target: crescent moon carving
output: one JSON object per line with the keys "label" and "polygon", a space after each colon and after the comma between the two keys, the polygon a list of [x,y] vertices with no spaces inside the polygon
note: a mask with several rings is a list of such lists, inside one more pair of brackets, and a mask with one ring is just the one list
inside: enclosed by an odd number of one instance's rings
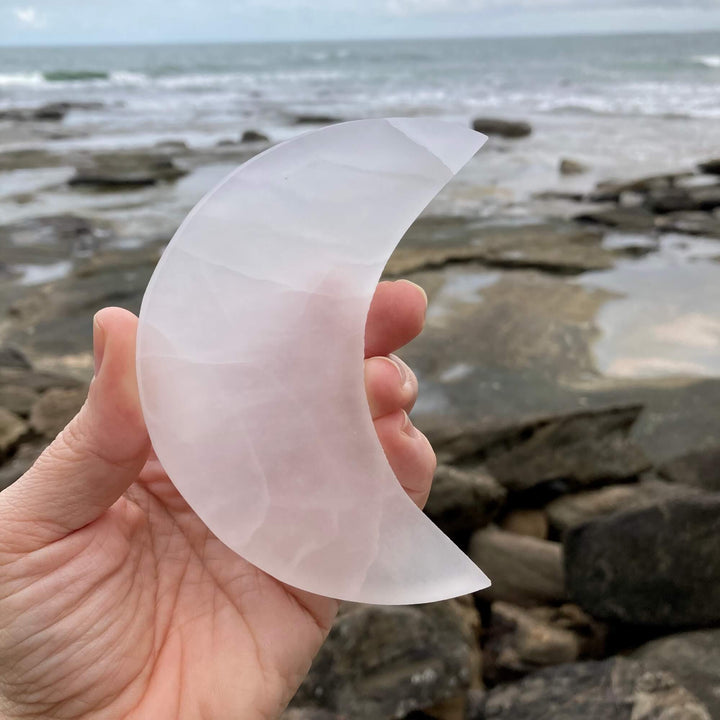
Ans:
{"label": "crescent moon carving", "polygon": [[417,215],[485,142],[483,134],[433,119],[364,119],[331,126],[273,147],[238,168],[192,210],[167,247],[146,291],[140,315],[137,358],[141,403],[155,452],[176,488],[213,533],[230,548],[275,578],[301,589],[344,600],[386,604],[430,602],[472,592],[490,585],[486,576],[410,500],[392,472],[373,427],[363,384],[364,325],[374,290],[390,254]]}

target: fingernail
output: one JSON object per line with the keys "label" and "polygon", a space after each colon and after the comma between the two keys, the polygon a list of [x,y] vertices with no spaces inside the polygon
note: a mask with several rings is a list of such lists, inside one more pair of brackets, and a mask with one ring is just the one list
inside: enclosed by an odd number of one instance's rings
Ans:
{"label": "fingernail", "polygon": [[403,409],[404,420],[401,431],[409,437],[413,439],[420,437],[420,433],[415,427],[411,421],[407,413]]}
{"label": "fingernail", "polygon": [[397,356],[393,354],[389,354],[388,357],[397,369],[400,376],[401,384],[404,387],[410,378],[409,367]]}
{"label": "fingernail", "polygon": [[105,348],[105,332],[98,320],[96,315],[93,319],[93,343],[94,365],[94,373],[96,377],[98,375],[101,367]]}

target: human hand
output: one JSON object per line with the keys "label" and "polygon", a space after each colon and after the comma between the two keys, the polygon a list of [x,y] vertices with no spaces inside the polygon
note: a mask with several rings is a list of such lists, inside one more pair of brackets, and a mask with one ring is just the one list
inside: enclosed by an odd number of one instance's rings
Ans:
{"label": "human hand", "polygon": [[[136,316],[112,307],[97,314],[94,327],[96,371],[85,406],[22,478],[0,494],[0,718],[105,718],[195,720],[201,718],[263,720],[278,716],[304,677],[335,616],[338,602],[288,587],[253,566],[218,541],[183,500],[153,456],[138,399],[135,369]],[[415,337],[422,329],[426,300],[418,286],[404,281],[379,284],[367,321],[365,378],[367,395],[377,434],[396,475],[418,506],[425,503],[436,461],[428,441],[409,424],[406,413],[416,400],[417,382],[404,365],[405,384],[395,364],[384,357]]]}

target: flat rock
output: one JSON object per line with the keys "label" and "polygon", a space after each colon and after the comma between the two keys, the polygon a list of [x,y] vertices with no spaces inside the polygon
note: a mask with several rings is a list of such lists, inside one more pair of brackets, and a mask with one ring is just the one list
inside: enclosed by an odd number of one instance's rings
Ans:
{"label": "flat rock", "polygon": [[20,386],[4,385],[0,385],[0,406],[22,417],[27,417],[38,397],[37,393],[29,388]]}
{"label": "flat rock", "polygon": [[670,673],[686,688],[705,704],[712,718],[720,718],[720,630],[715,629],[677,634],[649,642],[633,653],[632,657],[651,670]]}
{"label": "flat rock", "polygon": [[0,227],[0,252],[4,262],[11,264],[43,264],[71,260],[75,257],[92,252],[96,247],[99,239],[102,235],[101,231],[86,219],[71,215],[58,215],[32,218]]}
{"label": "flat rock", "polygon": [[0,367],[7,368],[17,368],[26,370],[30,370],[32,366],[30,362],[23,352],[18,349],[11,346],[0,346]]}
{"label": "flat rock", "polygon": [[411,607],[355,606],[339,616],[292,703],[292,707],[319,707],[356,720],[380,720],[404,717],[413,710],[419,710],[456,697],[465,698],[468,688],[478,680],[480,659],[477,647],[478,617],[471,602],[454,601]]}
{"label": "flat rock", "polygon": [[445,465],[439,465],[435,473],[432,489],[424,511],[445,533],[454,538],[466,540],[473,531],[489,524],[503,505],[508,492],[493,478],[483,470],[464,471]]}
{"label": "flat rock", "polygon": [[594,191],[588,194],[587,199],[592,202],[619,202],[622,195],[628,193],[645,195],[653,191],[660,191],[674,188],[679,181],[693,176],[692,172],[685,171],[674,173],[665,173],[647,176],[634,179],[621,181],[613,180],[608,180],[598,183]]}
{"label": "flat rock", "polygon": [[491,578],[492,585],[481,593],[481,598],[489,601],[500,600],[523,606],[561,602],[566,599],[563,568],[562,546],[557,543],[519,535],[492,526],[475,532],[470,540],[469,554],[473,561]]}
{"label": "flat rock", "polygon": [[37,400],[32,409],[30,417],[31,426],[37,433],[51,439],[57,435],[77,413],[85,400],[87,393],[85,388],[71,389],[60,389],[56,388],[47,391]]}
{"label": "flat rock", "polygon": [[527,122],[523,121],[494,118],[481,117],[474,120],[472,124],[473,129],[487,135],[496,135],[507,138],[520,138],[528,136],[532,133],[532,126]]}
{"label": "flat rock", "polygon": [[167,155],[159,153],[117,152],[113,153],[101,153],[91,156],[76,168],[76,173],[69,181],[70,185],[109,190],[151,186],[161,182],[171,182],[185,175],[187,171],[181,168]]}
{"label": "flat rock", "polygon": [[443,216],[419,221],[416,228],[411,229],[393,254],[385,268],[385,276],[401,276],[427,269],[435,269],[448,265],[474,263],[492,268],[509,269],[534,269],[560,275],[573,275],[593,270],[604,270],[613,267],[616,259],[614,253],[602,247],[602,233],[573,223],[559,222],[518,226],[485,226],[477,220]]}
{"label": "flat rock", "polygon": [[482,708],[473,720],[712,720],[705,705],[670,674],[646,670],[640,663],[622,658],[614,658],[601,662],[591,661],[563,665],[538,671],[517,683],[497,687],[488,693]]}
{"label": "flat rock", "polygon": [[720,492],[720,445],[712,445],[696,450],[677,457],[663,464],[659,469],[660,474],[672,482],[713,492]]}
{"label": "flat rock", "polygon": [[715,185],[684,188],[673,188],[666,190],[660,190],[649,193],[645,202],[648,208],[655,213],[667,213],[681,211],[709,211],[720,206],[720,183]]}
{"label": "flat rock", "polygon": [[28,427],[21,417],[0,406],[0,460],[4,459],[14,451],[18,444],[20,439],[26,434]]}
{"label": "flat rock", "polygon": [[73,377],[47,372],[32,370],[28,370],[21,368],[7,368],[0,366],[0,386],[9,387],[15,387],[29,389],[37,393],[40,393],[51,388],[63,388],[68,389],[82,387],[82,382]]}
{"label": "flat rock", "polygon": [[594,520],[573,529],[564,538],[567,587],[572,599],[593,616],[601,619],[638,625],[674,627],[701,626],[720,622],[720,535],[719,531],[720,494],[702,494],[659,501],[650,506]]}
{"label": "flat rock", "polygon": [[649,231],[655,228],[655,218],[654,213],[643,207],[624,207],[618,206],[616,207],[585,211],[574,218],[576,222],[609,227],[625,230],[636,231]]}
{"label": "flat rock", "polygon": [[688,495],[688,489],[671,483],[648,477],[639,482],[620,485],[613,485],[594,490],[560,496],[548,504],[545,509],[553,528],[562,534],[573,528],[596,518],[622,511],[642,507],[663,499]]}
{"label": "flat rock", "polygon": [[697,235],[716,238],[720,238],[720,219],[714,215],[708,212],[698,211],[678,211],[659,216],[655,219],[655,224],[658,229],[667,232],[674,232],[693,235]]}

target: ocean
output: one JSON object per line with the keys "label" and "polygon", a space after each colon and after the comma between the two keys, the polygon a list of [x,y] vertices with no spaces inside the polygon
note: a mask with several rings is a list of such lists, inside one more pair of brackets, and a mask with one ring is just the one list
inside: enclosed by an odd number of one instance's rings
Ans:
{"label": "ocean", "polygon": [[477,115],[517,116],[549,129],[547,151],[565,150],[606,166],[609,156],[635,167],[673,166],[700,157],[720,147],[720,33],[697,34],[328,42],[39,48],[0,48],[0,109],[32,106],[55,101],[101,102],[101,109],[72,114],[66,121],[74,136],[57,143],[96,147],[141,146],[168,139],[183,139],[192,145],[211,145],[248,127],[263,131],[280,140],[298,131],[291,121],[296,114],[318,114],[344,118],[430,114],[464,122]]}

